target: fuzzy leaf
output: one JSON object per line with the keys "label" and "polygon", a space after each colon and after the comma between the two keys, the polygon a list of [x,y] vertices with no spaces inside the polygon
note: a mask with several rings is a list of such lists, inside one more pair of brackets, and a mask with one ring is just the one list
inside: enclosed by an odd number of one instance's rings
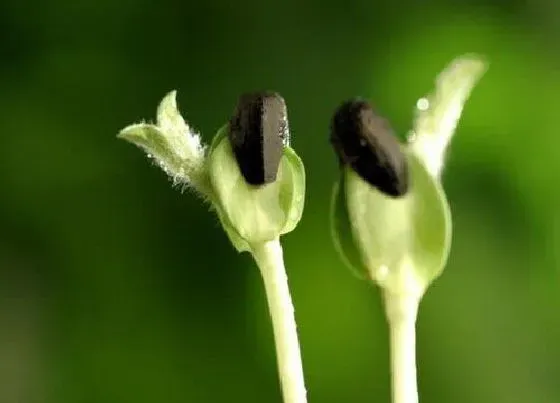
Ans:
{"label": "fuzzy leaf", "polygon": [[209,190],[204,169],[204,162],[205,158],[204,147],[201,143],[200,136],[191,129],[185,122],[177,108],[176,99],[176,92],[172,91],[164,97],[158,107],[157,114],[157,125],[143,123],[130,125],[121,131],[118,137],[128,141],[140,147],[177,183],[193,185],[204,197]]}
{"label": "fuzzy leaf", "polygon": [[164,132],[156,126],[151,124],[142,123],[128,126],[119,133],[117,137],[127,141],[143,149],[150,158],[154,158],[160,167],[169,174],[174,173],[178,174],[182,167],[182,163],[181,159],[175,152]]}

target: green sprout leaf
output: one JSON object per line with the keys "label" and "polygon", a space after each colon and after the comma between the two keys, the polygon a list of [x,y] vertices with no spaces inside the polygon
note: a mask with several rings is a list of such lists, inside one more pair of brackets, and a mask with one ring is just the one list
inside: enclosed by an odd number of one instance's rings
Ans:
{"label": "green sprout leaf", "polygon": [[149,157],[153,159],[172,179],[174,183],[192,186],[203,196],[207,196],[209,190],[204,170],[205,151],[198,134],[193,131],[185,122],[177,108],[176,99],[176,92],[172,91],[164,97],[158,108],[157,115],[157,125],[145,123],[134,124],[124,128],[117,136],[143,149]]}
{"label": "green sprout leaf", "polygon": [[163,131],[157,126],[151,124],[141,123],[128,126],[119,133],[118,137],[136,145],[144,150],[150,158],[154,158],[156,161],[166,173],[172,172],[178,174],[182,167],[182,160],[175,152]]}
{"label": "green sprout leaf", "polygon": [[410,146],[427,168],[432,176],[439,177],[443,166],[445,151],[454,133],[465,103],[475,85],[487,69],[487,64],[481,57],[474,55],[467,55],[456,59],[437,76],[435,91],[428,96],[418,100],[416,108],[416,116],[413,130],[409,139]]}
{"label": "green sprout leaf", "polygon": [[451,219],[448,205],[442,189],[438,182],[432,178],[424,166],[413,153],[408,154],[411,179],[411,187],[405,196],[396,199],[381,192],[366,182],[351,169],[345,169],[346,198],[349,218],[354,239],[361,254],[363,264],[368,268],[369,276],[382,287],[394,293],[423,293],[428,286],[442,271],[447,259],[451,237]]}
{"label": "green sprout leaf", "polygon": [[295,153],[289,147],[285,147],[280,164],[277,178],[275,182],[260,186],[254,186],[247,183],[241,173],[233,154],[229,139],[221,133],[213,144],[208,158],[208,168],[215,198],[214,202],[220,211],[221,220],[225,227],[230,225],[234,233],[233,238],[241,238],[245,243],[238,243],[239,239],[231,240],[236,248],[246,250],[247,245],[262,243],[276,239],[281,235],[292,230],[300,220],[304,204],[305,176],[303,165]]}

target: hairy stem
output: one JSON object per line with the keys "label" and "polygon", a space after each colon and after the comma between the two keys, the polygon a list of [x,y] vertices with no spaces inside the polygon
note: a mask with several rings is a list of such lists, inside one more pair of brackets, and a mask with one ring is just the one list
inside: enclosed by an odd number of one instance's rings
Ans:
{"label": "hairy stem", "polygon": [[306,403],[306,392],[299,344],[293,306],[288,285],[287,277],[284,266],[282,250],[279,240],[275,240],[253,247],[252,253],[259,267],[264,282],[273,329],[276,347],[278,369],[282,391],[285,403]]}
{"label": "hairy stem", "polygon": [[415,327],[416,319],[420,298],[410,295],[402,294],[404,295],[385,293],[385,304],[390,333],[392,390],[393,403],[418,403],[418,396],[416,366],[416,342]]}

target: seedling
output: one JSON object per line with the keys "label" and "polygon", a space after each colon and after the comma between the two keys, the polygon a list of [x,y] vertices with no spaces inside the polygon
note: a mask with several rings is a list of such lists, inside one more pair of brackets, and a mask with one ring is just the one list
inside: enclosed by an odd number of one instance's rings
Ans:
{"label": "seedling", "polygon": [[126,127],[117,136],[142,148],[170,177],[174,184],[191,189],[211,204],[231,242],[238,252],[251,252],[259,268],[264,282],[275,338],[279,374],[285,403],[306,403],[306,394],[295,318],[284,265],[280,236],[294,230],[301,217],[304,205],[305,183],[304,165],[290,145],[286,104],[280,95],[270,92],[245,94],[241,97],[230,121],[219,130],[208,148],[202,144],[201,139],[185,121],[177,109],[175,92],[171,92],[162,101],[158,109],[156,124],[141,123]]}
{"label": "seedling", "polygon": [[447,261],[451,240],[451,214],[440,179],[446,150],[457,125],[463,106],[473,87],[486,69],[484,61],[475,56],[465,56],[454,61],[438,76],[434,93],[418,101],[414,126],[405,144],[399,143],[386,120],[381,117],[367,101],[359,99],[350,100],[339,107],[334,115],[331,126],[331,142],[340,161],[340,177],[334,188],[331,210],[331,229],[335,245],[343,261],[359,276],[370,280],[381,288],[390,331],[392,390],[393,403],[418,403],[415,349],[415,324],[420,300],[429,286],[441,273]]}

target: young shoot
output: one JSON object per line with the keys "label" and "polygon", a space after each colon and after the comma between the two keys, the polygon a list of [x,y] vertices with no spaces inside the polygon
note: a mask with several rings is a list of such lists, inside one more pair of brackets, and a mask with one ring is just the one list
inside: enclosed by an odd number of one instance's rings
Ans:
{"label": "young shoot", "polygon": [[208,148],[202,144],[200,138],[184,120],[178,110],[175,99],[175,92],[171,92],[163,100],[158,109],[156,124],[141,123],[126,127],[117,136],[142,148],[172,179],[174,183],[192,188],[211,204],[232,244],[240,252],[249,251],[256,261],[263,279],[273,326],[280,382],[285,403],[306,403],[306,396],[300,350],[293,307],[284,266],[280,236],[294,230],[301,217],[304,205],[305,173],[302,162],[290,145],[286,105],[280,94],[269,92],[251,93],[241,96],[231,120],[219,130]]}
{"label": "young shoot", "polygon": [[486,69],[485,63],[477,56],[464,56],[454,61],[438,77],[434,93],[418,101],[414,127],[406,144],[400,144],[387,121],[379,115],[367,101],[355,98],[342,104],[335,113],[331,125],[331,141],[340,163],[340,177],[334,188],[331,213],[331,230],[335,246],[344,262],[361,277],[369,279],[381,288],[390,332],[391,355],[392,393],[394,403],[418,403],[415,348],[415,324],[420,300],[429,286],[441,273],[446,263],[451,243],[451,216],[449,206],[440,179],[446,150],[456,126],[464,104],[471,90]]}

